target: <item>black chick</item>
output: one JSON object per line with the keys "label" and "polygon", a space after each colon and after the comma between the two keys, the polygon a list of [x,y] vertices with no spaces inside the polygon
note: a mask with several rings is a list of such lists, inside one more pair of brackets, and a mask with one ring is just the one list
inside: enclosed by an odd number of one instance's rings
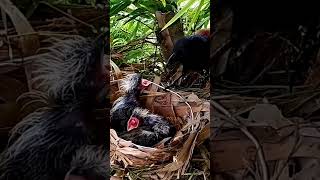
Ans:
{"label": "black chick", "polygon": [[[92,134],[85,124],[91,115],[83,112],[83,110],[74,110],[71,112],[60,109],[52,109],[39,113],[33,113],[29,115],[29,118],[40,119],[28,128],[16,139],[11,144],[0,156],[0,179],[3,180],[7,179],[32,180],[39,180],[48,179],[46,180],[62,179],[65,175],[70,164],[71,159],[76,150],[86,144],[92,143]],[[23,121],[19,123],[25,123]]]}
{"label": "black chick", "polygon": [[[48,95],[52,104],[60,106],[74,105],[80,103],[84,104],[89,103],[92,105],[97,106],[97,102],[106,102],[107,93],[106,89],[108,89],[106,80],[107,72],[106,68],[104,66],[106,62],[103,60],[104,40],[102,36],[98,39],[84,38],[79,36],[71,39],[63,40],[58,40],[48,49],[49,53],[47,53],[35,61],[35,66],[39,66],[33,73],[33,77],[32,81],[35,88],[40,89],[48,93]],[[98,95],[101,99],[98,100]],[[105,98],[102,101],[101,98]]]}
{"label": "black chick", "polygon": [[77,150],[77,151],[71,162],[71,168],[67,174],[66,175],[65,180],[103,180],[108,179],[109,175],[109,156],[107,152],[102,148],[104,147],[92,146],[84,146]]}
{"label": "black chick", "polygon": [[135,108],[127,124],[127,132],[125,132],[121,134],[119,134],[120,137],[126,140],[131,141],[136,144],[144,146],[151,147],[159,142],[163,139],[169,137],[173,137],[175,134],[176,130],[174,126],[170,123],[163,117],[155,114],[150,113],[147,109],[139,108]]}
{"label": "black chick", "polygon": [[209,54],[210,48],[209,37],[205,35],[194,35],[192,36],[183,38],[177,41],[174,46],[172,55],[168,59],[166,67],[169,74],[173,73],[180,65],[183,65],[182,76],[180,77],[184,77],[187,73],[192,72],[197,72],[201,74],[205,73],[206,76],[209,71],[209,58],[210,60]]}
{"label": "black chick", "polygon": [[143,89],[144,89],[149,85],[142,82],[146,82],[147,81],[143,80],[141,75],[139,74],[130,74],[123,80],[122,85],[121,85],[125,93],[125,95],[119,98],[114,102],[111,111],[110,109],[111,128],[118,132],[118,133],[127,131],[126,130],[126,128],[127,122],[132,114],[132,113],[135,108],[140,106],[140,104],[138,100],[139,96]]}
{"label": "black chick", "polygon": [[[101,68],[103,51],[97,45],[95,41],[81,37],[63,41],[56,44],[47,57],[43,59],[38,71],[40,73],[36,80],[47,91],[50,101],[48,106],[37,112],[31,113],[18,124],[12,131],[7,149],[0,156],[0,180],[8,179],[13,180],[17,179],[22,180],[50,180],[63,179],[70,168],[72,159],[80,148],[87,145],[94,144],[100,145],[103,143],[97,135],[107,131],[104,127],[98,126],[93,122],[94,116],[93,112],[96,99],[96,95],[106,83],[100,81],[100,77],[104,77],[102,68]],[[50,57],[52,61],[50,64]]]}

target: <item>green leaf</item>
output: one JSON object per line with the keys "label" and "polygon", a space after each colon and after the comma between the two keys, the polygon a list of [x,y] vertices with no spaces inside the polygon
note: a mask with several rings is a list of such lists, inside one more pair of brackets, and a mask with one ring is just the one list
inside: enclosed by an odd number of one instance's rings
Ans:
{"label": "green leaf", "polygon": [[132,33],[131,34],[130,38],[128,39],[132,39],[136,37],[138,29],[139,29],[139,24],[141,23],[137,22],[135,24],[135,28],[134,28]]}
{"label": "green leaf", "polygon": [[166,0],[161,0],[162,3],[165,8],[166,6]]}
{"label": "green leaf", "polygon": [[196,29],[207,28],[208,25],[210,21],[210,16],[206,17],[205,17],[197,24]]}
{"label": "green leaf", "polygon": [[125,10],[131,3],[131,1],[130,0],[126,0],[124,1],[120,1],[122,2],[112,5],[111,4],[110,10],[110,14],[109,12],[110,17],[115,15],[121,11]]}
{"label": "green leaf", "polygon": [[119,20],[129,17],[129,19],[125,21],[124,25],[125,24],[131,21],[137,19],[135,18],[141,17],[146,14],[145,10],[141,8],[139,8],[135,10],[131,12],[131,13],[124,17],[120,19],[117,20]]}
{"label": "green leaf", "polygon": [[194,14],[190,23],[189,30],[189,32],[192,28],[195,29],[197,20],[199,19],[199,15],[201,11],[202,5],[203,7],[204,0],[200,0],[199,6],[197,7],[195,12],[194,13]]}
{"label": "green leaf", "polygon": [[189,0],[189,1],[174,17],[160,30],[162,31],[171,25],[175,22],[190,9],[190,7],[198,0]]}
{"label": "green leaf", "polygon": [[154,14],[159,8],[159,5],[161,5],[160,1],[158,4],[158,1],[153,1],[147,0],[149,1],[139,1],[139,3],[135,5],[138,7],[140,7],[144,9],[150,13]]}

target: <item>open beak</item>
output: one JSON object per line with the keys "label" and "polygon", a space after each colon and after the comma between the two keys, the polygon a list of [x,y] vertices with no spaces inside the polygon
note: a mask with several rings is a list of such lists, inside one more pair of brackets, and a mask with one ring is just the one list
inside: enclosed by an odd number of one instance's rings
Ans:
{"label": "open beak", "polygon": [[132,130],[137,128],[138,127],[139,127],[140,122],[138,118],[134,117],[130,117],[130,118],[127,123],[127,130],[128,132]]}
{"label": "open beak", "polygon": [[127,126],[127,130],[128,132],[136,128],[137,127],[133,127]]}

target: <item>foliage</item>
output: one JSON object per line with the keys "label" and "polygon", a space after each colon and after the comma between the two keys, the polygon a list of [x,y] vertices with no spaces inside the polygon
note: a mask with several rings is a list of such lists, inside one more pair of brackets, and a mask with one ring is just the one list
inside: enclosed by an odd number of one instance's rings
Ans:
{"label": "foliage", "polygon": [[111,44],[111,51],[114,56],[122,58],[113,59],[116,64],[120,65],[123,63],[141,63],[150,64],[159,63],[161,69],[161,63],[163,59],[160,53],[159,46],[156,36],[156,32],[159,31],[157,25],[155,14],[156,11],[167,12],[175,12],[177,15],[168,23],[168,27],[175,22],[179,17],[184,26],[185,35],[189,35],[196,30],[202,28],[208,28],[210,20],[210,7],[209,9],[210,1],[208,0],[154,0],[153,1],[147,0],[125,0],[121,1],[117,0],[110,0],[110,10]]}
{"label": "foliage", "polygon": [[89,5],[96,6],[94,5],[98,2],[95,0],[52,0],[52,3],[55,4],[64,4],[68,5],[75,4],[80,4]]}
{"label": "foliage", "polygon": [[209,24],[210,17],[209,12],[210,14],[210,1],[206,0],[191,0],[187,1],[181,0],[179,2],[178,0],[178,5],[182,7],[181,8],[177,14],[164,26],[162,30],[166,29],[168,27],[178,20],[181,16],[182,17],[187,28],[187,33],[193,32],[198,29],[205,27],[207,28]]}

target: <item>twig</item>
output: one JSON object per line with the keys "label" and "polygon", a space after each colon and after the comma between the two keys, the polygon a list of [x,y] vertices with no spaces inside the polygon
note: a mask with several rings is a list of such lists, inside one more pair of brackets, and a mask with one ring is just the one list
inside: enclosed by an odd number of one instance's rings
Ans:
{"label": "twig", "polygon": [[[116,50],[120,49],[121,48],[126,47],[132,44],[136,45],[137,44],[133,44],[138,41],[139,42],[143,41],[148,38],[152,33],[153,35],[153,32],[151,32],[149,33],[143,37],[133,40],[130,41],[123,45],[113,46],[113,49]],[[120,50],[119,50],[120,52],[122,51]]]}
{"label": "twig", "polygon": [[291,109],[290,109],[288,113],[290,114],[296,111],[302,106],[306,103],[310,101],[310,100],[314,100],[315,97],[319,96],[320,93],[318,92],[319,93],[312,94],[312,95],[308,97],[303,99],[300,103]]}
{"label": "twig", "polygon": [[77,37],[80,35],[69,34],[65,34],[61,32],[59,33],[55,33],[48,31],[40,31],[36,32],[32,32],[20,34],[14,35],[8,35],[8,38],[14,38],[19,37],[32,35],[47,36],[54,36],[69,37]]}
{"label": "twig", "polygon": [[44,4],[55,10],[68,17],[84,25],[89,27],[95,32],[97,32],[96,28],[94,26],[87,23],[67,13],[52,5],[51,4],[44,1],[39,2],[43,4]]}
{"label": "twig", "polygon": [[255,82],[261,78],[261,75],[262,77],[264,73],[265,74],[273,65],[276,61],[276,58],[273,58],[271,62],[272,63],[270,63],[255,77],[251,82],[250,80],[250,84],[254,84]]}
{"label": "twig", "polygon": [[211,96],[212,101],[213,100],[217,100],[230,98],[236,96],[236,94],[232,94],[230,95],[225,95]]}
{"label": "twig", "polygon": [[261,167],[262,172],[263,180],[269,180],[268,175],[268,171],[267,166],[265,160],[264,154],[262,149],[261,146],[256,138],[251,134],[247,128],[248,127],[243,126],[239,128],[241,129],[240,130],[254,143],[258,151],[258,156],[260,161]]}
{"label": "twig", "polygon": [[230,86],[226,88],[235,89],[288,89],[288,87],[283,85],[255,85],[249,86],[251,85],[248,85],[244,86]]}
{"label": "twig", "polygon": [[268,175],[268,171],[265,158],[264,155],[263,150],[257,139],[253,136],[245,126],[240,124],[240,122],[238,123],[237,124],[238,120],[229,113],[226,109],[216,102],[215,101],[211,101],[212,105],[216,108],[222,112],[228,117],[231,119],[230,122],[231,123],[238,126],[241,131],[253,142],[256,147],[261,167],[262,172],[263,180],[269,180]]}
{"label": "twig", "polygon": [[[289,40],[286,38],[282,36],[278,33],[277,33],[272,37],[276,37],[287,43],[289,45],[297,52],[300,52],[300,49],[296,46]],[[271,33],[266,33],[269,34]]]}
{"label": "twig", "polygon": [[164,87],[155,83],[150,81],[151,83],[152,84],[159,87],[160,88],[166,91],[168,91],[173,94],[177,95],[179,98],[183,99],[185,104],[189,107],[191,114],[191,119],[194,120],[193,111],[190,105],[187,101],[187,100],[177,93],[169,89],[167,89]]}
{"label": "twig", "polygon": [[2,9],[1,8],[1,13],[3,21],[4,29],[5,33],[8,43],[8,51],[10,59],[11,61],[13,58],[12,49],[10,41],[10,38],[8,36],[8,28],[7,24],[8,26],[7,18],[6,18],[7,16],[4,10]]}
{"label": "twig", "polygon": [[297,127],[295,131],[295,134],[296,138],[292,148],[289,154],[287,159],[286,160],[284,164],[277,173],[278,174],[274,174],[271,180],[278,180],[278,179],[280,176],[282,172],[288,163],[289,162],[289,158],[298,150],[299,146],[300,137],[299,134],[299,128],[297,124],[296,128]]}

